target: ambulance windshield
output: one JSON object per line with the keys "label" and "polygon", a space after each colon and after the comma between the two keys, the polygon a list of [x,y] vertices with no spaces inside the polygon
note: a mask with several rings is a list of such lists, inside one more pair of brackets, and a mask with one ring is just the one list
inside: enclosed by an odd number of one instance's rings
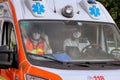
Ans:
{"label": "ambulance windshield", "polygon": [[21,21],[20,24],[24,47],[25,48],[26,56],[30,54],[39,55],[48,55],[60,61],[119,61],[120,59],[120,35],[118,31],[115,26],[116,25],[105,23],[99,23],[89,22],[71,21]]}

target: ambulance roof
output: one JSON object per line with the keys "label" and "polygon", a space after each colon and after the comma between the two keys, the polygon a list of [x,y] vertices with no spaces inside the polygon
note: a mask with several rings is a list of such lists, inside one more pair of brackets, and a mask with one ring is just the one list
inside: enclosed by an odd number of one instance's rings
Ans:
{"label": "ambulance roof", "polygon": [[[19,20],[24,20],[24,19],[28,20],[32,19],[32,20],[36,19],[34,20],[73,20],[88,21],[105,22],[114,23],[113,19],[111,17],[107,11],[102,4],[96,1],[94,2],[96,3],[88,3],[88,1],[86,0],[12,0],[12,2],[14,6],[16,13],[18,21]],[[65,9],[65,6],[69,6],[72,7],[73,11],[73,16],[71,17],[66,17],[63,15],[62,14],[63,9]],[[70,10],[69,8],[68,12],[68,14]]]}

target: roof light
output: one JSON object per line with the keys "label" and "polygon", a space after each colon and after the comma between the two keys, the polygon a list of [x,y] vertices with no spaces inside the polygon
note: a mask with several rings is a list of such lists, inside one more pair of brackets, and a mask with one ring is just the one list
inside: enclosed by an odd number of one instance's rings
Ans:
{"label": "roof light", "polygon": [[66,17],[71,18],[73,17],[73,7],[69,5],[65,6],[62,10],[62,15]]}
{"label": "roof light", "polygon": [[88,0],[88,3],[95,3],[96,0]]}

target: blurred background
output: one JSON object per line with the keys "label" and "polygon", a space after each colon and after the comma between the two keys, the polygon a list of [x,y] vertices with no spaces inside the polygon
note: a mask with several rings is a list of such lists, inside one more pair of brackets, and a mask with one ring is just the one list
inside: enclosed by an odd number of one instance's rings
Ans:
{"label": "blurred background", "polygon": [[119,28],[120,30],[120,0],[96,0],[102,3],[106,8],[115,21]]}

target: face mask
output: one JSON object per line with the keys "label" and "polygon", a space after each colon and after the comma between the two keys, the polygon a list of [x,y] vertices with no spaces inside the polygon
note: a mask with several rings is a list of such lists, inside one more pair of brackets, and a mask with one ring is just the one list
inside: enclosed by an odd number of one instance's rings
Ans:
{"label": "face mask", "polygon": [[74,32],[73,35],[74,38],[80,38],[81,34],[78,30],[77,32]]}
{"label": "face mask", "polygon": [[32,35],[34,40],[39,40],[41,35],[38,33],[33,33],[33,35]]}

